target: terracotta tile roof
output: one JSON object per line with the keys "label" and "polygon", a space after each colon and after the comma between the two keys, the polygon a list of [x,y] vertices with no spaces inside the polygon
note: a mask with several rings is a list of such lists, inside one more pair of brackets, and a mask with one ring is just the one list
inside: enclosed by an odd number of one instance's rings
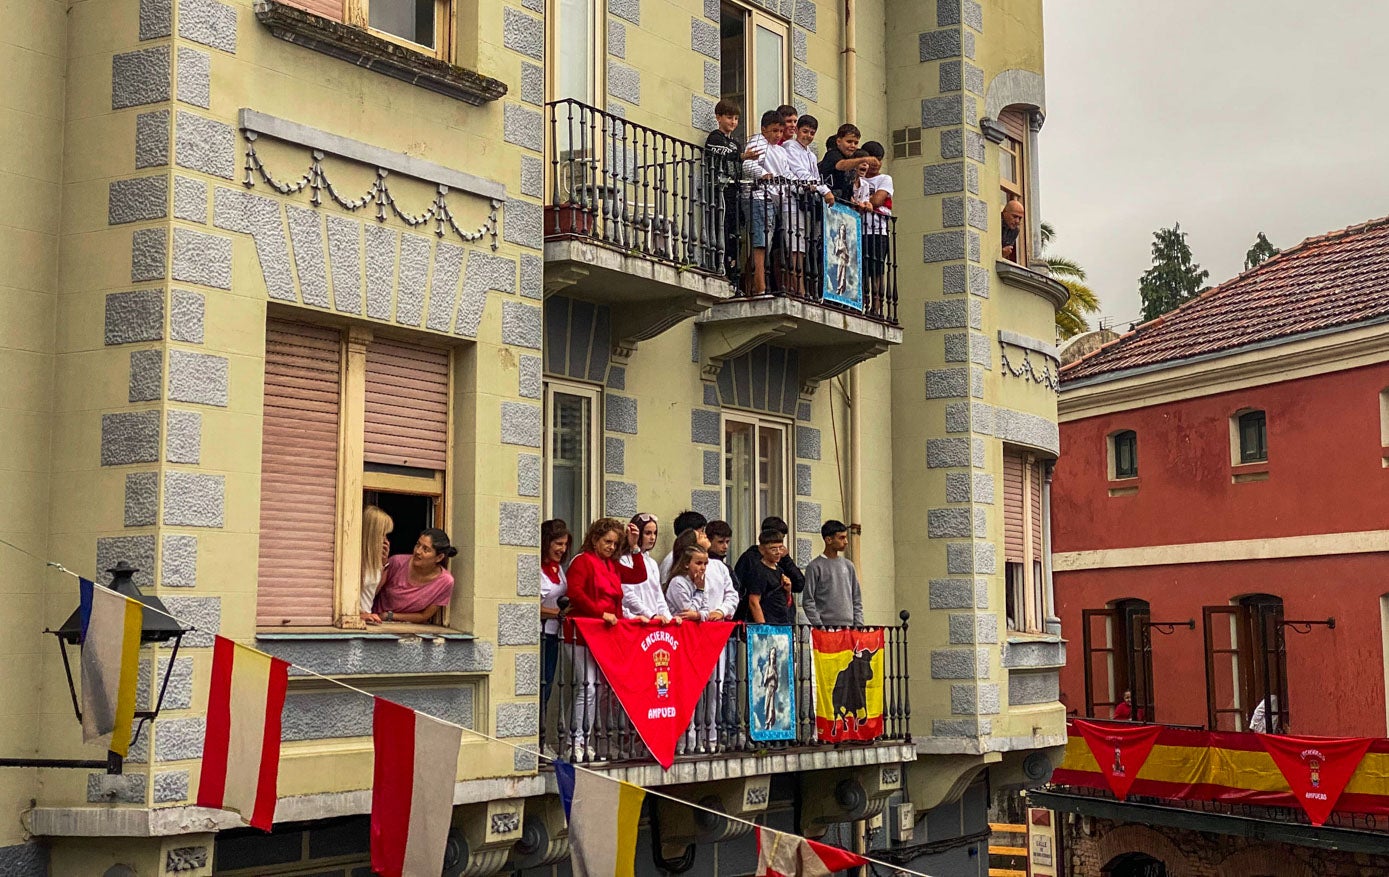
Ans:
{"label": "terracotta tile roof", "polygon": [[1144,324],[1062,369],[1063,382],[1227,351],[1254,344],[1389,316],[1389,217],[1308,239],[1260,265],[1212,289],[1172,311]]}

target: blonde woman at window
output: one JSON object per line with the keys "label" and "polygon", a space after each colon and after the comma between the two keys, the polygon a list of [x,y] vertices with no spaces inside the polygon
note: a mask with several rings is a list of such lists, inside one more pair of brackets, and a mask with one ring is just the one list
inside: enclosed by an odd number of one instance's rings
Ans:
{"label": "blonde woman at window", "polygon": [[387,562],[381,587],[375,599],[374,610],[382,622],[428,623],[450,602],[455,580],[447,569],[448,560],[458,553],[442,529],[430,528],[421,532],[411,554],[392,555]]}
{"label": "blonde woman at window", "polygon": [[374,505],[367,505],[363,513],[361,562],[362,580],[360,599],[361,618],[368,624],[380,623],[380,617],[372,611],[388,557],[390,548],[388,536],[393,530],[393,521],[383,510]]}

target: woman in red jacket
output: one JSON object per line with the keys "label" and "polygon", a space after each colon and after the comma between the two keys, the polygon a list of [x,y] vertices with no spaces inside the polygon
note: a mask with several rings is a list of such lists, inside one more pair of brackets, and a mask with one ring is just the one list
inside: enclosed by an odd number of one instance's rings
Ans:
{"label": "woman in red jacket", "polygon": [[[571,563],[566,574],[569,618],[602,618],[608,625],[615,625],[622,614],[622,585],[645,582],[647,569],[624,566],[616,562],[620,545],[625,541],[629,551],[639,535],[636,527],[614,518],[602,518],[591,524],[578,556]],[[571,624],[565,624],[565,639],[570,645],[575,691],[571,730],[572,762],[584,762],[590,759],[590,741],[597,709],[597,682],[601,672]]]}

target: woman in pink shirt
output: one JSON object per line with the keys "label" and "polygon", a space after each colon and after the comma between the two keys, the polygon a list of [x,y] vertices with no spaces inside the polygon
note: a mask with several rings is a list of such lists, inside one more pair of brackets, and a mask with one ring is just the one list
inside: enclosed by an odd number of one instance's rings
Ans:
{"label": "woman in pink shirt", "polygon": [[428,623],[450,602],[455,580],[447,569],[448,560],[458,553],[442,529],[428,528],[421,533],[411,554],[393,555],[387,562],[374,607],[382,622]]}

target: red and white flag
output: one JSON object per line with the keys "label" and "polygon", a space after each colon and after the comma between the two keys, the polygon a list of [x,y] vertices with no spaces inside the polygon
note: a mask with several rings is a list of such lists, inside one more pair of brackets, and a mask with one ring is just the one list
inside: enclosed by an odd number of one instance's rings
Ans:
{"label": "red and white flag", "polygon": [[829,877],[837,872],[867,864],[867,858],[842,849],[766,828],[757,827],[759,859],[755,877]]}
{"label": "red and white flag", "polygon": [[441,873],[452,819],[454,789],[463,729],[378,697],[375,701],[373,730],[375,758],[370,832],[372,869],[383,877],[407,877]]}
{"label": "red and white flag", "polygon": [[196,802],[198,806],[236,811],[252,826],[265,831],[272,831],[277,792],[282,713],[287,685],[289,663],[217,635],[215,641],[201,774]]}

